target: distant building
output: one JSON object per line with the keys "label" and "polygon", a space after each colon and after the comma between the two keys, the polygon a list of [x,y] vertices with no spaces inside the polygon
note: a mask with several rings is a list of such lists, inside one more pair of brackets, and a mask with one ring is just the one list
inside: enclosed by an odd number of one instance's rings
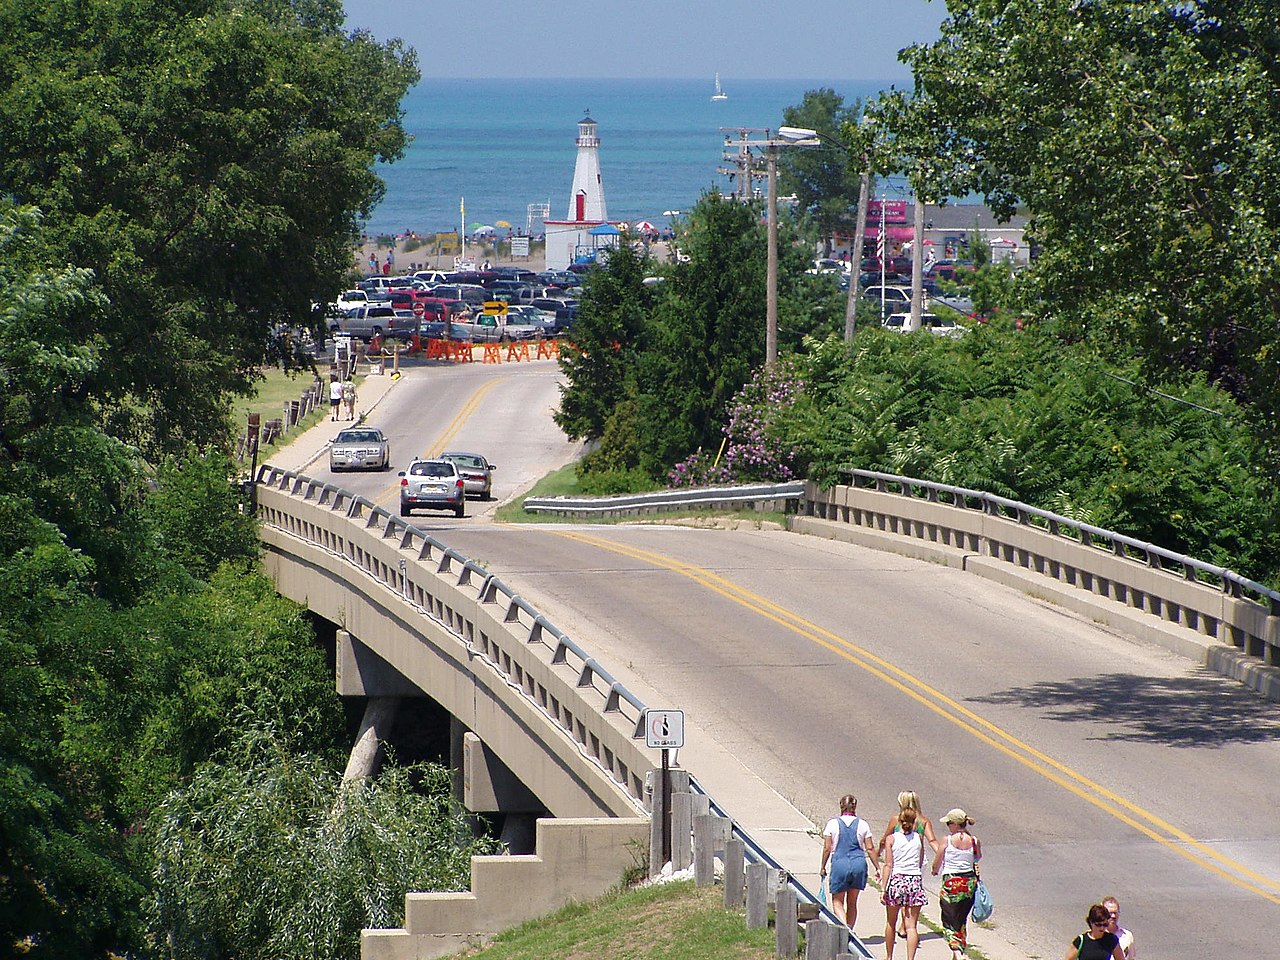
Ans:
{"label": "distant building", "polygon": [[[988,207],[980,204],[955,203],[946,205],[926,204],[924,237],[927,259],[949,259],[957,257],[961,249],[976,232],[988,245],[993,262],[1009,261],[1019,265],[1027,263],[1032,253],[1024,235],[1028,217],[1016,214],[1008,223],[1000,223]],[[869,201],[864,240],[864,256],[873,257],[877,246],[882,202],[884,209],[885,250],[889,253],[897,253],[908,247],[914,235],[912,203],[904,200],[878,201]],[[846,260],[852,238],[839,234],[835,239],[835,256]]]}
{"label": "distant building", "polygon": [[608,219],[600,166],[597,124],[589,115],[578,122],[577,155],[567,214],[564,220],[544,220],[547,270],[563,270],[575,262],[584,262],[594,259],[599,251],[617,245],[619,231]]}

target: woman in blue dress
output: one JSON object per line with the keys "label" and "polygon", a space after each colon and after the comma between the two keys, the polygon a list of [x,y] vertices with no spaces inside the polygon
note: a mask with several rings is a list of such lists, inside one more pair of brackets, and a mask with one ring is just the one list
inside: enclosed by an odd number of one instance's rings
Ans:
{"label": "woman in blue dress", "polygon": [[856,921],[858,896],[867,884],[869,862],[879,872],[879,861],[869,825],[856,815],[857,798],[852,795],[840,797],[840,815],[830,820],[823,831],[824,842],[820,872],[820,878],[828,878],[828,864],[830,868],[828,884],[831,895],[831,908],[836,917],[851,929]]}

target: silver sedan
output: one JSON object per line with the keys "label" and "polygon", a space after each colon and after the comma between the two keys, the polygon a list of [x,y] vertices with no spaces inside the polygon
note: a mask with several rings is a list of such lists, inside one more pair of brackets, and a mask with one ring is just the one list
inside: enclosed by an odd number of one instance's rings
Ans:
{"label": "silver sedan", "polygon": [[442,459],[450,460],[455,464],[464,481],[465,494],[478,495],[481,500],[488,500],[492,498],[492,472],[496,469],[496,465],[490,463],[484,456],[472,453],[456,452],[446,452],[441,455]]}
{"label": "silver sedan", "polygon": [[332,442],[330,449],[330,468],[332,472],[350,469],[371,469],[386,470],[390,468],[389,444],[381,430],[369,427],[343,429]]}

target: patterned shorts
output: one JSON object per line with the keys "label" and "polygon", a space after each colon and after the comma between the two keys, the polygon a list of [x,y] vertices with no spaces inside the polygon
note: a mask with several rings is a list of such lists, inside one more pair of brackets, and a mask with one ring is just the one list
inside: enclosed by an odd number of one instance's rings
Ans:
{"label": "patterned shorts", "polygon": [[927,897],[922,885],[922,877],[918,875],[907,875],[895,874],[889,878],[885,891],[885,901],[887,905],[924,907],[927,903]]}

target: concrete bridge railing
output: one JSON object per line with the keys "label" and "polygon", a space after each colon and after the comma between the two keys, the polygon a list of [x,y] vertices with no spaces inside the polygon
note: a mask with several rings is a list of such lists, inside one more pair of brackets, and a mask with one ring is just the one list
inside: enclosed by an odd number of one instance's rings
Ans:
{"label": "concrete bridge railing", "polygon": [[798,516],[791,518],[793,529],[859,542],[961,567],[1023,590],[1052,592],[1054,601],[1132,635],[1154,641],[1236,679],[1271,698],[1280,700],[1280,594],[1229,570],[1112,532],[988,493],[871,471],[851,470],[851,483],[824,490],[808,482]]}
{"label": "concrete bridge railing", "polygon": [[[583,649],[496,576],[384,508],[331,484],[268,466],[260,470],[257,499],[267,566],[281,592],[306,604],[346,630],[475,733],[556,816],[632,816],[644,811],[646,778],[656,762],[643,745],[643,704]],[[529,735],[539,740],[551,761],[530,762]]]}

